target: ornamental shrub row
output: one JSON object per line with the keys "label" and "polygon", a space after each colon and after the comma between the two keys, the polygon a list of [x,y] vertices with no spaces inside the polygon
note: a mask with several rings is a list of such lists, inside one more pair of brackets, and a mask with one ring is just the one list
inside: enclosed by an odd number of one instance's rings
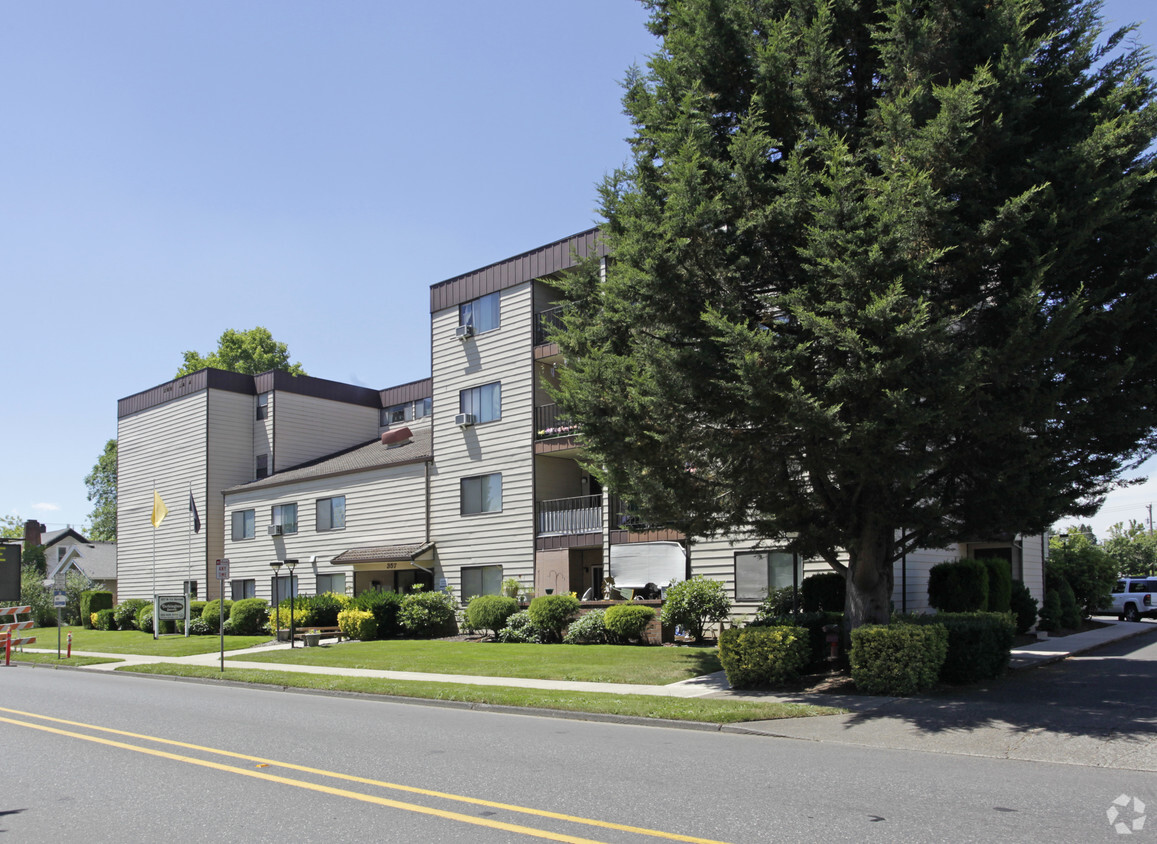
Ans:
{"label": "ornamental shrub row", "polygon": [[734,628],[723,631],[719,640],[719,656],[731,688],[745,689],[781,685],[798,679],[809,660],[810,652],[805,631],[796,626]]}
{"label": "ornamental shrub row", "polygon": [[946,656],[939,677],[946,682],[956,684],[973,683],[998,677],[1007,669],[1014,640],[1016,627],[1015,619],[1011,612],[999,613],[978,612],[966,613],[941,613],[934,615],[912,615],[903,617],[903,621],[920,625],[937,625],[945,628],[948,636]]}
{"label": "ornamental shrub row", "polygon": [[851,631],[851,646],[850,659],[852,677],[858,689],[869,694],[895,696],[911,695],[927,690],[937,681],[948,651],[948,631],[942,624],[930,624],[894,623],[890,625],[865,625]]}
{"label": "ornamental shrub row", "polygon": [[91,629],[93,625],[92,616],[101,610],[113,608],[113,595],[112,591],[94,590],[86,590],[81,593],[80,600],[80,611],[82,627]]}

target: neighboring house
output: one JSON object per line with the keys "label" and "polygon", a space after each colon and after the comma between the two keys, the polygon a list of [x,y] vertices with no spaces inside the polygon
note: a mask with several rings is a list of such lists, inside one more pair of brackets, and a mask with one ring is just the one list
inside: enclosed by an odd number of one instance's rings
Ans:
{"label": "neighboring house", "polygon": [[[304,593],[449,586],[460,599],[499,591],[503,579],[515,577],[527,589],[599,596],[606,576],[628,588],[701,574],[723,581],[740,615],[751,611],[767,591],[828,567],[821,562],[801,561],[758,537],[690,539],[668,529],[645,529],[577,463],[581,448],[544,389],[564,364],[556,345],[544,342],[561,296],[551,282],[580,256],[602,253],[594,229],[431,286],[432,377],[381,391],[277,371],[251,376],[206,369],[119,401],[118,520],[120,591],[125,598],[182,590],[185,581],[204,582],[203,597],[218,597],[214,561],[230,559],[226,596],[271,598],[294,589]],[[915,552],[895,565],[895,608],[925,610],[928,569],[937,562],[964,556],[1001,556],[1038,599],[1043,596],[1043,537],[1007,537],[989,541],[964,541],[947,550]],[[157,529],[150,524],[155,489],[170,511]],[[269,563],[296,559],[292,584],[287,567],[276,576]],[[196,532],[188,501],[193,500],[203,527]]]}
{"label": "neighboring house", "polygon": [[117,547],[115,542],[89,541],[77,531],[71,528],[43,533],[42,542],[45,550],[46,568],[51,571],[58,561],[63,560],[70,549],[75,548],[76,552],[69,561],[69,568],[74,568],[93,582],[95,589],[113,592],[115,602],[117,593]]}

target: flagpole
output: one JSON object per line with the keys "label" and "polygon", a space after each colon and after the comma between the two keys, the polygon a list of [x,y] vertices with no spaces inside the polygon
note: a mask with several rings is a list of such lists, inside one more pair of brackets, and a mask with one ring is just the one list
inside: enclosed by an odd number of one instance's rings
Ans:
{"label": "flagpole", "polygon": [[156,521],[156,507],[157,493],[154,480],[153,489],[153,507],[151,519],[152,527],[152,600],[154,610],[153,619],[153,629],[154,641],[157,637],[158,623],[156,617],[157,608],[156,603],[156,560],[155,543],[157,526]]}

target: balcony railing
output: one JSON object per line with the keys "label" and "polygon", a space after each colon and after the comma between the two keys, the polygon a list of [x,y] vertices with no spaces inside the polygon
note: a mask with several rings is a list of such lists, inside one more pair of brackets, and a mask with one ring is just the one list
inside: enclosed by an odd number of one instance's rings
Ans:
{"label": "balcony railing", "polygon": [[564,306],[558,306],[540,312],[536,315],[535,328],[535,344],[540,345],[550,342],[548,334],[555,328],[562,326],[561,315]]}
{"label": "balcony railing", "polygon": [[538,504],[538,535],[567,535],[591,533],[598,533],[602,531],[602,496],[597,494],[570,498],[541,501]]}
{"label": "balcony railing", "polygon": [[535,440],[541,440],[559,437],[571,436],[576,432],[576,428],[571,422],[560,415],[559,409],[556,404],[535,406]]}
{"label": "balcony railing", "polygon": [[633,513],[628,502],[617,496],[612,496],[609,503],[610,519],[610,530],[622,530],[643,531],[662,530],[669,526],[650,523],[641,517]]}

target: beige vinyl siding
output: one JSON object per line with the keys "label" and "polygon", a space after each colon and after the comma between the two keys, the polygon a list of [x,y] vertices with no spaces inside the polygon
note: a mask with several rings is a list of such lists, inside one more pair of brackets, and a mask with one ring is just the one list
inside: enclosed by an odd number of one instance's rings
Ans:
{"label": "beige vinyl siding", "polygon": [[[459,570],[462,566],[503,565],[503,577],[518,577],[529,584],[533,576],[534,548],[532,303],[530,282],[501,291],[501,326],[461,342],[453,335],[459,319],[457,306],[432,315],[434,441],[436,461],[432,483],[432,533],[438,545],[439,576],[444,577],[457,596],[461,595]],[[462,430],[454,424],[461,390],[497,381],[501,382],[501,419]],[[502,512],[460,515],[461,479],[492,473],[502,474]]]}
{"label": "beige vinyl siding", "polygon": [[255,413],[255,396],[216,390],[210,390],[208,412],[209,444],[206,456],[207,468],[207,503],[202,507],[199,492],[195,490],[206,539],[205,555],[199,575],[199,596],[209,600],[220,598],[215,568],[216,561],[225,557],[224,536],[228,528],[224,520],[224,503],[221,490],[253,479],[254,449],[252,436]]}
{"label": "beige vinyl siding", "polygon": [[[269,563],[275,560],[296,559],[300,561],[296,572],[300,594],[315,594],[317,575],[346,573],[347,591],[353,586],[352,567],[330,564],[333,558],[349,549],[422,542],[426,540],[425,464],[418,463],[284,485],[231,492],[225,497],[225,549],[230,562],[230,579],[256,579],[256,597],[270,599],[272,573]],[[316,528],[316,502],[320,499],[345,495],[346,528],[319,532]],[[268,536],[272,506],[297,503],[298,533],[280,536]],[[254,509],[255,538],[233,542],[231,535],[232,512]]]}
{"label": "beige vinyl siding", "polygon": [[[194,580],[205,569],[197,561],[205,559],[207,531],[192,535],[187,504],[191,487],[201,507],[206,486],[206,450],[208,391],[200,391],[118,420],[118,597],[122,600],[130,598],[151,598],[154,593],[154,571],[156,591],[164,593],[179,593],[191,567]],[[151,524],[154,484],[170,513],[155,531]],[[205,510],[201,511],[203,524],[207,523]]]}
{"label": "beige vinyl siding", "polygon": [[273,469],[273,430],[274,410],[278,397],[277,391],[270,391],[268,401],[266,417],[260,420],[256,418],[258,396],[247,397],[251,404],[252,433],[253,437],[251,450],[250,469],[249,474],[239,482],[251,480],[256,478],[256,457],[263,454],[269,457],[268,467],[271,473]]}
{"label": "beige vinyl siding", "polygon": [[1047,557],[1047,548],[1046,539],[1044,534],[1018,538],[1023,550],[1023,581],[1033,597],[1037,600],[1039,606],[1043,606],[1044,598],[1044,564]]}
{"label": "beige vinyl siding", "polygon": [[284,470],[371,440],[378,435],[379,427],[378,409],[374,408],[275,390],[270,413],[273,420],[273,454],[270,465],[271,472]]}

